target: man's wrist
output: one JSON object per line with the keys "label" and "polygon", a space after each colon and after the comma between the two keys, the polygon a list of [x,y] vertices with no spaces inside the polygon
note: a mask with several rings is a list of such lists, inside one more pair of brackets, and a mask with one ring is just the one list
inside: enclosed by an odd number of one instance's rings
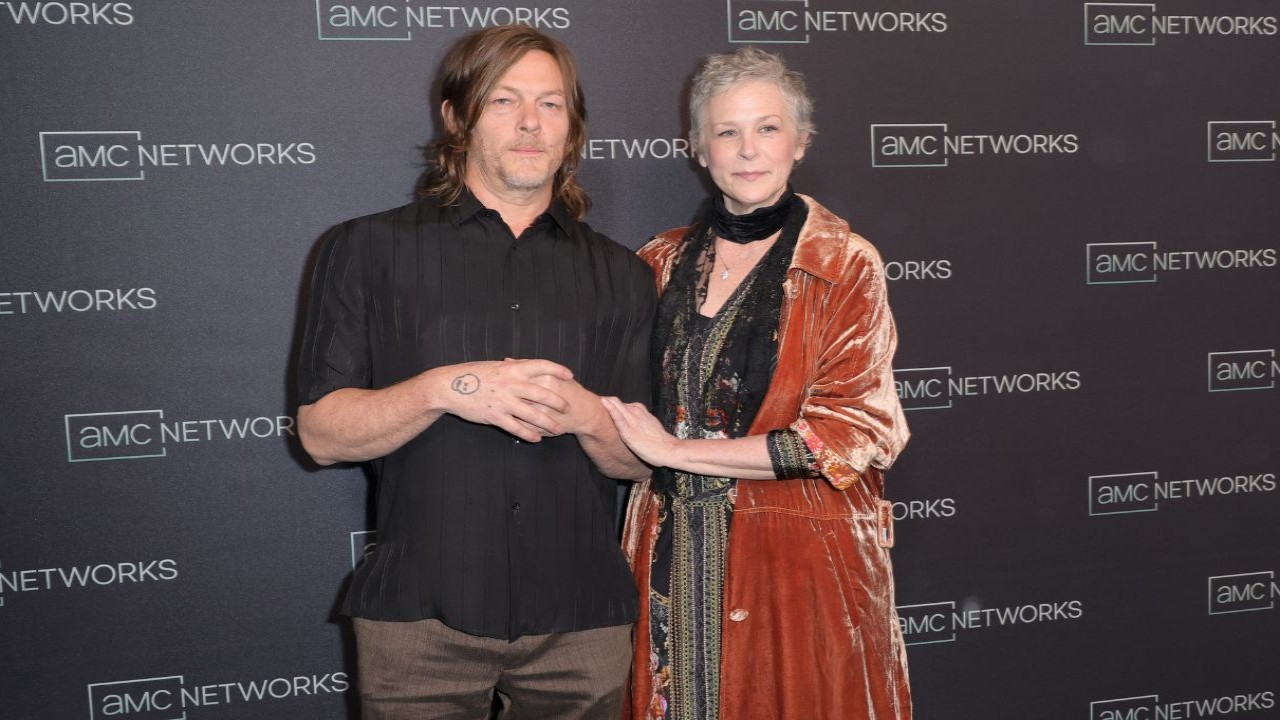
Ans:
{"label": "man's wrist", "polygon": [[580,388],[571,401],[570,413],[582,419],[580,426],[572,429],[572,433],[582,438],[589,438],[595,440],[604,440],[616,434],[616,430],[611,419],[601,403],[598,395],[584,388]]}
{"label": "man's wrist", "polygon": [[438,416],[447,413],[453,413],[451,385],[455,376],[463,375],[465,373],[451,372],[451,366],[445,366],[425,371],[414,378],[413,382],[412,398],[415,404],[422,409],[423,414],[429,416]]}

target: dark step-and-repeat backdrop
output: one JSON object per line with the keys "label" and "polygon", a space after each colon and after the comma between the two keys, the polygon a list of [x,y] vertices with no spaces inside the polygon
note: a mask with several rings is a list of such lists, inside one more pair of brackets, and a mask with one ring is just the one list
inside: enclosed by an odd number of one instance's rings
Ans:
{"label": "dark step-and-repeat backdrop", "polygon": [[794,183],[846,218],[883,253],[902,339],[895,372],[914,438],[888,478],[900,538],[893,556],[919,719],[1165,720],[1280,717],[1280,491],[1280,231],[1280,6],[1273,0],[1160,0],[1119,3],[1036,0],[557,0],[561,3],[412,0],[0,2],[0,718],[195,720],[356,718],[351,632],[333,611],[348,574],[375,538],[369,479],[359,467],[316,470],[299,449],[290,387],[303,293],[318,236],[334,222],[407,203],[439,115],[428,98],[446,45],[471,29],[517,21],[566,40],[582,63],[591,131],[581,175],[595,202],[591,224],[633,248],[657,230],[687,223],[708,186],[690,155],[681,100],[701,56],[749,43],[780,52],[810,80],[819,134]]}

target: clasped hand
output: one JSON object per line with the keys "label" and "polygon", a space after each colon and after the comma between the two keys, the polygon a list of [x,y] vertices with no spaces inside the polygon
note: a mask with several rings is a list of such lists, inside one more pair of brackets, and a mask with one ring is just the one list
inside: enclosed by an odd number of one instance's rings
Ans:
{"label": "clasped hand", "polygon": [[481,361],[451,366],[446,393],[446,411],[466,420],[495,426],[524,441],[537,443],[542,437],[559,435],[569,430],[564,420],[570,409],[570,402],[563,394],[552,389],[555,383],[572,383],[573,374],[568,368],[547,360],[508,360],[501,361]]}

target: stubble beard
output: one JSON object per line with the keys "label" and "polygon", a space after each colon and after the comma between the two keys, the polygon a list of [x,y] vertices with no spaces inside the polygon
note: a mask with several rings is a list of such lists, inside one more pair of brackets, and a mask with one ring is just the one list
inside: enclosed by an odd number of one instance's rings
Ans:
{"label": "stubble beard", "polygon": [[[489,158],[496,171],[497,178],[508,190],[527,192],[539,190],[551,182],[559,168],[558,164],[553,167],[531,167],[519,159],[511,160],[505,154],[513,148],[507,147]],[[538,147],[548,154],[542,157],[550,159],[551,148],[539,145]]]}

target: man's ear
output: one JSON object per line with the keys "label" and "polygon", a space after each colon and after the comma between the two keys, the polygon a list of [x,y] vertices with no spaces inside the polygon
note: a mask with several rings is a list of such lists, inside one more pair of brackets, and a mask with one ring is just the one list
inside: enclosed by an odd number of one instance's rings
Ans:
{"label": "man's ear", "polygon": [[447,99],[441,102],[441,113],[445,128],[449,132],[454,132],[457,127],[457,119],[453,109],[452,105]]}

